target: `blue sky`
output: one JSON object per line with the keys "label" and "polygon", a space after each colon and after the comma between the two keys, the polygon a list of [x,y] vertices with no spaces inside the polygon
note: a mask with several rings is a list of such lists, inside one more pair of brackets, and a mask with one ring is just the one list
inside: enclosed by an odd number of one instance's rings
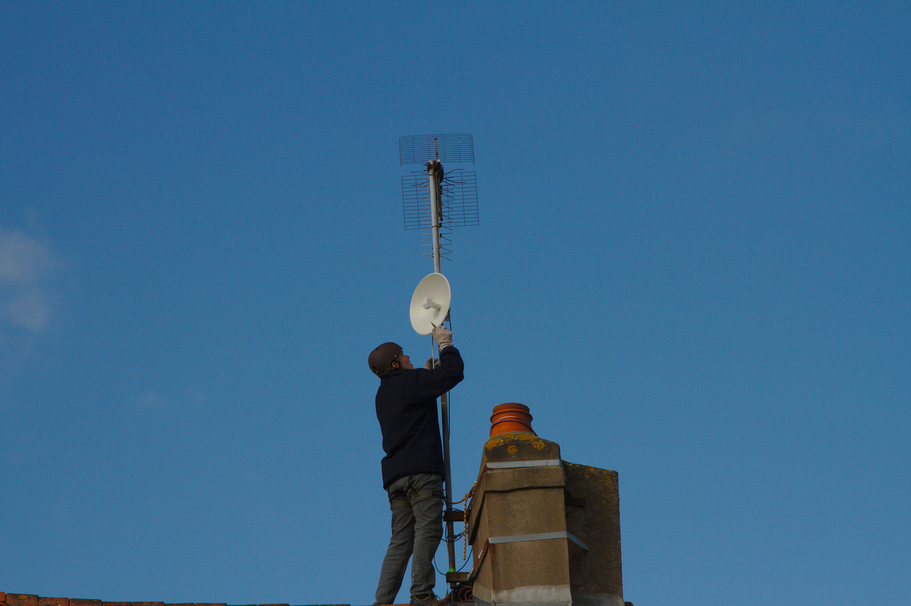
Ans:
{"label": "blue sky", "polygon": [[466,380],[452,392],[452,470],[457,495],[472,487],[494,405],[518,401],[531,407],[537,434],[561,444],[563,459],[619,471],[625,598],[638,604],[907,604],[911,590],[911,303],[911,11],[905,3],[350,3],[81,3],[8,1],[0,8],[0,591],[121,601],[371,604],[390,523],[378,465],[382,452],[366,355],[380,341],[398,340],[416,360],[430,355],[430,340],[412,332],[407,309],[414,286],[432,269],[420,232],[404,230],[398,140],[403,135],[468,132],[474,135],[480,225],[455,229],[443,271],[453,287],[452,330],[466,361]]}

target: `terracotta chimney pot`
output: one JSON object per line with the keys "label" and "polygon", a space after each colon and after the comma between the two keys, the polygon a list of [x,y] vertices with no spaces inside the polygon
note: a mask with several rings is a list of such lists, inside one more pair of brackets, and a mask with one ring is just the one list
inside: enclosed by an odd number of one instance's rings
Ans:
{"label": "terracotta chimney pot", "polygon": [[506,433],[530,433],[536,435],[531,425],[532,417],[528,407],[518,403],[505,403],[494,407],[493,412],[490,418],[492,425],[490,431],[490,437]]}

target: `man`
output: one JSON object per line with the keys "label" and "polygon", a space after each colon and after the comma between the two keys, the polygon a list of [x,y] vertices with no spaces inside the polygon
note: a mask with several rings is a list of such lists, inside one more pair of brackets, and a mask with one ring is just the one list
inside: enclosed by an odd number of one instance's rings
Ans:
{"label": "man", "polygon": [[394,343],[385,343],[377,347],[368,357],[368,364],[381,381],[376,397],[376,412],[382,432],[385,455],[382,461],[383,486],[387,491],[392,513],[392,536],[383,562],[374,604],[392,604],[400,588],[409,559],[413,554],[410,604],[416,606],[436,606],[438,602],[433,590],[435,583],[434,556],[442,536],[443,458],[436,399],[462,381],[464,365],[459,352],[452,344],[452,333],[442,325],[434,328],[433,337],[440,347],[440,361],[435,367],[430,359],[425,369],[415,369],[401,347]]}

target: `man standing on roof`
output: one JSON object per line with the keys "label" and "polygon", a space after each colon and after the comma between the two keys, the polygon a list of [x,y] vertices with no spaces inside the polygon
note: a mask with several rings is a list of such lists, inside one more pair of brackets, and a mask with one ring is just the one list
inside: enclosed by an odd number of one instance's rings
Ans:
{"label": "man standing on roof", "polygon": [[401,347],[394,343],[385,343],[377,347],[368,357],[368,364],[381,381],[376,397],[376,412],[382,432],[385,456],[382,460],[383,487],[387,490],[392,516],[392,535],[382,566],[374,604],[392,604],[400,588],[409,559],[413,554],[410,604],[414,606],[435,606],[439,603],[433,592],[435,584],[434,556],[443,534],[442,511],[444,465],[436,399],[463,380],[464,364],[459,352],[452,344],[452,333],[442,325],[434,328],[433,337],[439,346],[439,364],[434,366],[431,359],[423,369],[415,369]]}

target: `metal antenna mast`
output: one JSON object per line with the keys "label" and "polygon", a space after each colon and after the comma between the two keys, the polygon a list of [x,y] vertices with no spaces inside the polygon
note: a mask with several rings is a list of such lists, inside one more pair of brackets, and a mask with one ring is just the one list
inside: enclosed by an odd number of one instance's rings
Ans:
{"label": "metal antenna mast", "polygon": [[[426,173],[422,176],[414,173],[402,177],[403,203],[406,229],[429,229],[434,272],[442,275],[443,246],[443,232],[456,225],[478,225],[476,172],[455,171],[457,178],[447,178],[440,159],[457,163],[474,162],[473,138],[469,133],[400,137],[400,165],[426,163]],[[455,538],[453,522],[461,519],[453,509],[453,493],[451,480],[449,398],[448,393],[441,396],[441,417],[444,463],[446,540],[449,560],[449,568],[445,578],[453,591],[459,581],[466,580],[467,574],[455,571]]]}
{"label": "metal antenna mast", "polygon": [[436,148],[437,142],[435,139],[435,155],[437,156],[435,160],[427,162],[427,170],[429,181],[432,234],[433,249],[434,271],[437,273],[442,273],[441,262],[442,258],[440,240],[440,220],[442,213],[441,203],[442,195],[442,182],[444,175],[444,171],[438,157],[438,151]]}

